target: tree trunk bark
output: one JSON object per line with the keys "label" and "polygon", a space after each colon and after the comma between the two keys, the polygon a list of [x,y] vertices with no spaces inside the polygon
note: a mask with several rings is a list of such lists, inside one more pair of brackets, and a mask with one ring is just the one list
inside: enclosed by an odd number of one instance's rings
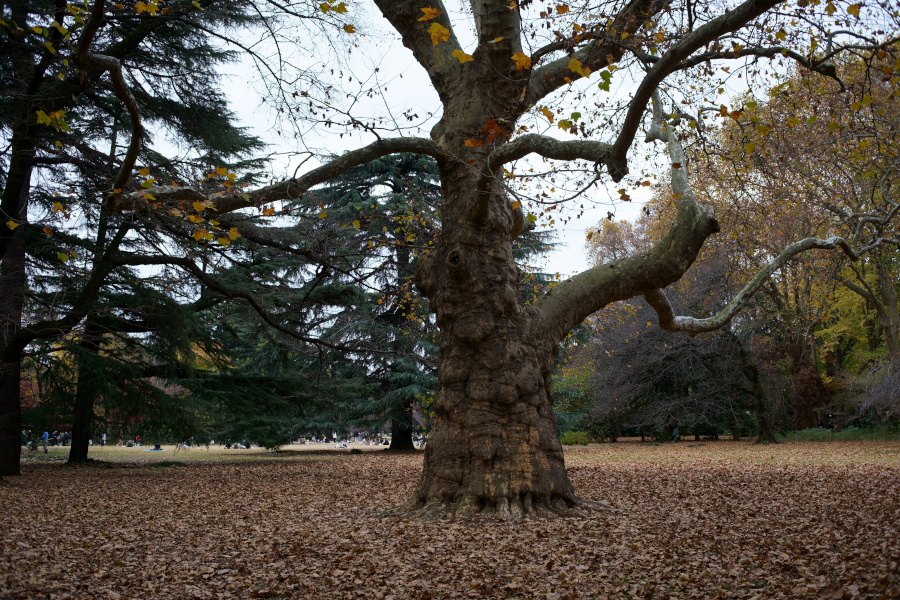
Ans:
{"label": "tree trunk bark", "polygon": [[101,347],[102,331],[93,318],[89,317],[85,325],[84,336],[80,344],[82,355],[77,358],[78,370],[78,378],[72,425],[72,437],[68,463],[84,462],[88,459],[89,444],[93,418],[96,394],[98,373],[92,359],[98,355]]}
{"label": "tree trunk bark", "polygon": [[403,416],[392,419],[392,436],[390,445],[387,451],[394,452],[406,452],[415,450],[412,437],[413,429],[411,420],[413,415],[411,409],[405,411]]}
{"label": "tree trunk bark", "polygon": [[451,513],[462,518],[482,513],[513,519],[532,513],[543,516],[572,514],[579,501],[567,476],[552,406],[551,368],[557,347],[537,311],[524,304],[518,291],[518,274],[512,253],[512,216],[508,201],[495,197],[486,226],[474,227],[465,213],[456,218],[452,213],[472,205],[473,177],[466,165],[441,164],[445,226],[435,250],[419,258],[416,283],[430,302],[441,330],[438,376],[440,388],[435,398],[433,430],[426,445],[423,472],[413,499],[394,512],[412,513],[424,519]]}
{"label": "tree trunk bark", "polygon": [[876,265],[877,282],[884,306],[886,315],[884,327],[888,358],[894,360],[900,358],[900,310],[898,310],[898,300],[896,290],[893,282],[884,264],[880,255],[875,257]]}
{"label": "tree trunk bark", "polygon": [[[21,355],[17,351],[11,356],[4,352],[0,361],[0,476],[20,475],[21,438],[21,406],[20,399]],[[15,230],[0,267],[0,349],[6,348],[10,339],[18,333],[21,327],[21,318],[24,299],[26,227],[22,226]]]}

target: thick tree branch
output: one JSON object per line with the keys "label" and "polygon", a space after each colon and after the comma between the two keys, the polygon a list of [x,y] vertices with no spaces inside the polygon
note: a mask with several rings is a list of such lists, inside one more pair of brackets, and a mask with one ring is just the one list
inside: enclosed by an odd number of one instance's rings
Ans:
{"label": "thick tree branch", "polygon": [[[416,60],[427,72],[442,101],[446,100],[462,68],[458,59],[452,56],[453,51],[462,50],[455,35],[446,7],[441,0],[431,0],[424,2],[413,0],[376,0],[376,4],[384,16],[401,36],[404,45],[412,51]],[[428,29],[435,23],[449,30],[449,39],[434,45]],[[420,21],[424,14],[421,9],[428,7],[437,8],[441,14],[435,19]]]}
{"label": "thick tree branch", "polygon": [[726,325],[737,314],[745,308],[754,294],[772,274],[797,255],[812,249],[831,249],[840,248],[854,261],[859,258],[843,238],[835,236],[827,239],[806,238],[790,245],[755,275],[735,297],[715,316],[703,319],[684,316],[675,316],[671,306],[664,292],[658,289],[644,295],[645,300],[658,312],[660,328],[668,331],[689,333],[693,335],[718,329]]}
{"label": "thick tree branch", "polygon": [[[532,153],[536,153],[546,158],[558,160],[571,160],[582,159],[609,166],[609,158],[612,148],[610,144],[588,140],[581,140],[563,141],[547,136],[535,134],[526,134],[503,146],[489,157],[488,164],[488,172],[492,174],[504,164],[520,159]],[[611,173],[615,181],[622,179]]]}
{"label": "thick tree branch", "polygon": [[[569,69],[570,60],[576,59],[592,71],[596,71],[620,60],[628,48],[622,41],[622,33],[626,32],[632,36],[651,19],[663,9],[666,3],[662,0],[634,0],[619,13],[611,26],[613,31],[607,37],[605,28],[597,27],[596,37],[572,54],[551,62],[533,71],[525,97],[525,105],[530,106],[560,87],[568,84],[565,79],[574,81],[582,77]],[[573,38],[552,43],[536,51],[532,57],[535,62],[544,56],[556,51],[574,47],[576,43]]]}
{"label": "thick tree branch", "polygon": [[683,63],[693,52],[722,35],[736,30],[779,3],[779,0],[748,0],[732,10],[688,34],[672,47],[649,69],[634,95],[613,148],[612,161],[617,171],[628,173],[627,153],[638,130],[648,101],[666,76],[681,68]]}
{"label": "thick tree branch", "polygon": [[693,263],[705,240],[712,234],[718,232],[719,226],[711,208],[698,202],[687,184],[684,153],[680,141],[673,131],[663,128],[659,119],[662,114],[657,95],[656,104],[655,135],[665,137],[647,137],[666,140],[672,165],[670,173],[677,203],[677,211],[675,222],[663,238],[648,251],[587,270],[558,285],[531,305],[541,313],[545,326],[560,341],[571,328],[582,322],[586,317],[614,301],[625,300],[666,286],[678,280]]}
{"label": "thick tree branch", "polygon": [[[243,193],[235,192],[225,195],[202,192],[187,187],[161,186],[148,191],[158,203],[212,201],[212,209],[222,214],[245,208],[256,207],[279,200],[296,199],[314,186],[334,178],[350,168],[370,162],[382,156],[396,153],[409,152],[429,155],[436,158],[442,158],[443,154],[437,144],[429,139],[403,137],[381,140],[359,149],[351,151],[301,176]],[[149,204],[143,192],[114,194],[107,198],[107,211],[111,213],[132,210],[144,210]]]}

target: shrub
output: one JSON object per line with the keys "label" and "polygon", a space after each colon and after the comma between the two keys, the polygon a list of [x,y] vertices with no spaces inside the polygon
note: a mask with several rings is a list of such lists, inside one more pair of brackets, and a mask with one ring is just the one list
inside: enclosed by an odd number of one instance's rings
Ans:
{"label": "shrub", "polygon": [[829,429],[817,428],[789,432],[782,438],[787,441],[812,442],[843,441],[885,441],[900,440],[900,431],[887,427],[877,427],[873,429],[867,430],[856,427],[848,427],[838,432]]}
{"label": "shrub", "polygon": [[566,431],[560,438],[561,443],[564,445],[587,445],[589,441],[589,434],[586,432]]}

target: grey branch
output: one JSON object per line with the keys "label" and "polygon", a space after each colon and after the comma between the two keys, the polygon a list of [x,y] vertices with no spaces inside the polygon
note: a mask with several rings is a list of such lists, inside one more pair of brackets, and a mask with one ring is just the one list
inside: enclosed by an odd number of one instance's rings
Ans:
{"label": "grey branch", "polygon": [[[296,199],[314,186],[327,181],[356,166],[364,164],[386,155],[403,152],[410,152],[429,155],[437,158],[444,157],[436,142],[423,138],[401,137],[377,141],[367,146],[349,152],[303,175],[248,192],[237,191],[226,195],[206,193],[186,187],[162,186],[148,190],[155,202],[166,203],[177,201],[211,201],[213,209],[220,215],[245,208],[256,207],[279,200]],[[145,210],[150,204],[142,193],[118,193],[107,198],[107,209],[109,213],[133,210]]]}
{"label": "grey branch", "polygon": [[618,170],[627,173],[627,154],[644,114],[647,104],[663,79],[676,70],[684,68],[684,61],[688,59],[693,52],[722,35],[736,30],[779,3],[778,0],[747,0],[732,10],[711,21],[687,35],[672,47],[649,69],[634,95],[612,151],[612,159]]}
{"label": "grey branch", "polygon": [[790,245],[755,275],[721,312],[713,316],[705,319],[683,316],[676,316],[664,292],[659,288],[643,296],[658,314],[660,327],[665,330],[675,332],[685,332],[693,335],[716,330],[728,324],[735,315],[745,308],[754,294],[772,274],[797,255],[812,249],[831,249],[840,248],[854,261],[859,258],[843,238],[835,236],[827,239],[806,238]]}

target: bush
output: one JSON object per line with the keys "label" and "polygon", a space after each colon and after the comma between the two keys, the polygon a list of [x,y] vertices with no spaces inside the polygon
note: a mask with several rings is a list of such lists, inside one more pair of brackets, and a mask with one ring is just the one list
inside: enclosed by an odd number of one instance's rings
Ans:
{"label": "bush", "polygon": [[589,441],[589,434],[586,432],[566,431],[560,438],[561,443],[564,445],[587,445]]}
{"label": "bush", "polygon": [[817,428],[789,432],[782,438],[787,441],[812,442],[843,441],[887,441],[900,440],[900,431],[886,427],[877,427],[869,430],[856,427],[848,427],[838,432],[829,429]]}

